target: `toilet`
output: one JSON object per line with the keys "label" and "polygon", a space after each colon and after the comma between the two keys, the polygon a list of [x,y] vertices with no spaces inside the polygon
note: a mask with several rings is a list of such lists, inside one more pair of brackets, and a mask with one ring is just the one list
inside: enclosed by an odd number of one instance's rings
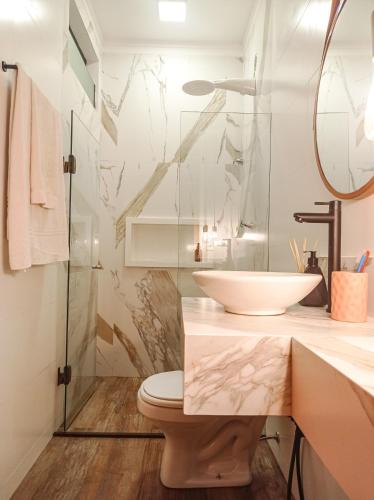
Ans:
{"label": "toilet", "polygon": [[171,488],[227,487],[248,485],[252,479],[250,466],[266,417],[260,416],[202,416],[184,415],[183,410],[183,371],[178,370],[156,374],[149,377],[143,382],[138,392],[137,404],[140,412],[155,423],[165,436],[165,445],[162,458],[160,477],[164,486]]}

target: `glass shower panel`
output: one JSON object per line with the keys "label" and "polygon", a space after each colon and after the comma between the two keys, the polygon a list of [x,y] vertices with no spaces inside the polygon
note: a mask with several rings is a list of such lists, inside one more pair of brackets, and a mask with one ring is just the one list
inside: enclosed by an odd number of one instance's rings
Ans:
{"label": "glass shower panel", "polygon": [[76,173],[70,175],[70,257],[68,279],[67,363],[72,369],[72,378],[70,384],[66,386],[65,403],[65,431],[95,389],[96,351],[97,280],[100,267],[98,259],[98,231],[99,227],[98,210],[97,177],[99,144],[76,114],[72,113],[71,124],[71,151],[76,159]]}
{"label": "glass shower panel", "polygon": [[[271,155],[271,115],[227,112],[213,113],[181,112],[181,139],[192,136],[197,123],[202,120],[207,125],[191,145],[188,153],[181,157],[179,167],[179,260],[178,287],[182,296],[198,296],[202,294],[200,290],[193,282],[191,269],[215,269],[260,271],[268,269],[268,233]],[[201,250],[200,261],[196,262],[196,249],[198,242]]]}

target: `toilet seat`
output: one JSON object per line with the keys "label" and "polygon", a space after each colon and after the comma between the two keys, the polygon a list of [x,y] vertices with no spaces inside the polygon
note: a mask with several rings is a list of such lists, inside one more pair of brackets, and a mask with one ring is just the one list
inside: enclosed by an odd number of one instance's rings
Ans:
{"label": "toilet seat", "polygon": [[168,408],[183,408],[183,371],[177,370],[178,371],[165,372],[153,375],[147,378],[142,384],[139,390],[139,394],[143,401],[156,406]]}

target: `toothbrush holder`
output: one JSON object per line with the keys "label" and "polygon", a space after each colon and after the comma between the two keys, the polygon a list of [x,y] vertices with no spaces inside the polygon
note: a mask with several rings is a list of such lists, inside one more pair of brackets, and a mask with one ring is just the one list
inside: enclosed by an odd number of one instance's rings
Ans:
{"label": "toothbrush holder", "polygon": [[358,323],[367,321],[368,299],[368,273],[363,273],[339,271],[332,272],[332,299],[331,318],[335,320],[346,322],[356,322]]}

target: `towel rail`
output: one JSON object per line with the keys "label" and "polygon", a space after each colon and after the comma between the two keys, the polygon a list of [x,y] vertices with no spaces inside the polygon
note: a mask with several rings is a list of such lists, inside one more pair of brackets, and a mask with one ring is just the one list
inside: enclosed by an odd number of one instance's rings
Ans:
{"label": "towel rail", "polygon": [[2,61],[2,69],[5,73],[8,69],[12,69],[17,70],[17,65],[13,64],[8,64],[4,61]]}
{"label": "towel rail", "polygon": [[[67,161],[66,160],[65,162],[63,158],[63,168],[64,173],[69,173],[74,174],[76,171],[76,160],[74,156],[73,155],[69,155],[69,157]],[[18,68],[16,64],[8,64],[4,61],[3,60],[1,66],[3,71],[5,72],[9,69],[17,70]]]}

